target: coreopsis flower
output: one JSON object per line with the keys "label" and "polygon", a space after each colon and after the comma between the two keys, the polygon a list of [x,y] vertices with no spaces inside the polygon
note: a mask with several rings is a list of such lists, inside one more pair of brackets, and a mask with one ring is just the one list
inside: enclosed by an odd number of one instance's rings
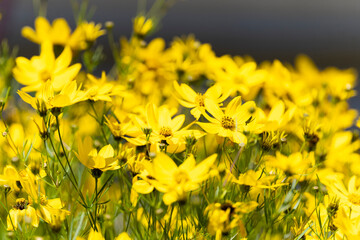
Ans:
{"label": "coreopsis flower", "polygon": [[259,204],[255,202],[238,202],[234,204],[230,202],[226,202],[222,204],[218,203],[211,204],[205,209],[205,213],[209,218],[208,231],[211,235],[215,235],[215,240],[221,240],[223,235],[227,234],[232,228],[239,227],[240,236],[246,236],[246,230],[240,218],[241,215],[253,211]]}
{"label": "coreopsis flower", "polygon": [[153,22],[151,18],[147,18],[144,16],[137,16],[134,20],[133,28],[134,32],[134,34],[142,38],[146,36],[153,28],[154,27]]}
{"label": "coreopsis flower", "polygon": [[[340,208],[337,215],[333,222],[336,227],[346,236],[346,239],[351,240],[356,240],[360,238],[360,218],[356,217],[350,217],[346,211],[348,209],[342,208]],[[344,239],[344,236],[340,236],[342,237],[338,239]]]}
{"label": "coreopsis flower", "polygon": [[233,182],[246,187],[247,188],[254,187],[252,188],[270,189],[274,189],[281,186],[287,185],[287,183],[282,183],[280,179],[276,180],[277,175],[270,175],[266,176],[262,171],[260,171],[249,170],[244,173],[239,175],[238,179],[232,179],[232,183]]}
{"label": "coreopsis flower", "polygon": [[185,149],[186,141],[186,136],[193,136],[197,139],[203,136],[203,133],[197,130],[193,130],[181,129],[182,126],[185,120],[185,116],[182,114],[177,116],[173,118],[171,117],[170,110],[166,107],[157,108],[155,104],[148,104],[146,110],[146,120],[147,124],[139,118],[135,118],[135,121],[139,129],[138,134],[132,133],[133,138],[125,138],[130,142],[136,145],[145,145],[147,142],[147,137],[143,129],[151,129],[149,140],[153,147],[166,148],[170,152],[180,152]]}
{"label": "coreopsis flower", "polygon": [[256,122],[254,115],[256,111],[256,104],[252,101],[247,102],[241,105],[241,97],[236,97],[226,106],[224,113],[217,104],[212,101],[208,99],[205,101],[206,109],[212,116],[205,115],[205,117],[211,122],[209,123],[198,122],[197,124],[207,132],[212,134],[216,134],[222,137],[228,137],[231,141],[236,143],[245,145],[247,142],[247,137],[245,136],[245,132],[250,131],[256,129],[256,131],[259,127]]}
{"label": "coreopsis flower", "polygon": [[130,132],[131,132],[135,131],[132,123],[128,121],[129,122],[120,122],[116,119],[113,117],[108,118],[105,116],[104,115],[105,121],[105,123],[109,128],[115,140],[120,140]]}
{"label": "coreopsis flower", "polygon": [[20,177],[20,181],[22,186],[24,190],[29,196],[29,204],[33,205],[36,210],[36,214],[42,219],[46,222],[50,224],[54,224],[58,216],[62,218],[57,220],[64,220],[66,215],[70,215],[69,211],[62,209],[64,206],[60,198],[48,199],[46,195],[44,190],[40,186],[40,185],[34,175],[29,171],[25,170],[21,170],[19,173]]}
{"label": "coreopsis flower", "polygon": [[246,95],[249,94],[251,88],[255,88],[264,82],[266,75],[266,71],[261,69],[257,69],[257,65],[256,62],[252,61],[239,64],[232,59],[229,59],[222,67],[215,70],[214,73],[216,77],[215,79],[219,79],[218,83],[226,90],[233,90],[233,93],[238,92],[242,95]]}
{"label": "coreopsis flower", "polygon": [[13,231],[17,229],[24,224],[28,224],[33,226],[34,227],[38,227],[39,223],[39,218],[36,213],[36,211],[33,207],[29,206],[29,202],[25,199],[24,198],[20,198],[16,200],[16,204],[13,207],[9,212],[9,214],[7,218],[7,231]]}
{"label": "coreopsis flower", "polygon": [[[179,206],[175,206],[171,207],[169,206],[166,213],[162,218],[160,221],[160,226],[165,224],[169,222],[169,230],[171,235],[176,234],[177,231],[179,231],[179,226],[183,226],[183,230],[180,231],[186,231],[185,235],[181,234],[178,238],[179,240],[194,239],[201,239],[203,238],[198,238],[198,236],[196,236],[197,230],[195,226],[197,226],[198,222],[199,221],[195,218],[191,218],[190,216],[186,216],[182,215],[181,210]],[[159,231],[161,231],[160,229],[159,227]]]}
{"label": "coreopsis flower", "polygon": [[58,58],[55,59],[55,57],[52,44],[48,41],[46,41],[41,44],[41,51],[40,56],[33,56],[30,60],[23,57],[16,58],[16,66],[13,70],[14,78],[21,84],[26,85],[22,89],[22,91],[27,92],[38,91],[49,80],[55,92],[61,91],[64,86],[74,79],[81,69],[81,64],[77,63],[70,66],[72,59],[72,53],[70,47],[65,47],[63,51]]}
{"label": "coreopsis flower", "polygon": [[266,164],[271,167],[273,167],[277,169],[281,169],[283,171],[288,175],[299,175],[307,173],[315,164],[314,152],[307,153],[307,151],[303,154],[299,152],[295,152],[287,156],[284,155],[279,152],[276,152],[276,156],[272,156],[268,155],[264,158],[267,163]]}
{"label": "coreopsis flower", "polygon": [[217,156],[215,153],[198,164],[197,164],[192,154],[178,167],[169,156],[163,153],[158,153],[157,157],[153,161],[151,167],[147,169],[149,173],[155,180],[149,180],[152,185],[159,191],[164,193],[163,200],[166,205],[170,205],[175,202],[186,200],[188,192],[196,190],[200,187],[200,183],[206,180],[209,176],[209,170],[215,161]]}
{"label": "coreopsis flower", "polygon": [[339,131],[334,134],[331,138],[329,138],[327,142],[325,142],[323,147],[325,151],[326,155],[324,161],[325,166],[332,169],[336,171],[344,172],[347,166],[350,165],[351,169],[354,173],[359,173],[360,169],[358,165],[360,158],[358,151],[360,148],[360,140],[354,138],[353,133],[349,131]]}
{"label": "coreopsis flower", "polygon": [[119,89],[115,89],[115,85],[109,82],[108,82],[105,71],[103,71],[101,75],[101,78],[98,79],[94,76],[90,74],[87,74],[87,78],[91,81],[89,83],[85,85],[86,92],[86,96],[87,96],[89,100],[94,101],[100,101],[98,100],[111,102],[112,101],[111,96],[115,94],[115,91],[121,90]]}
{"label": "coreopsis flower", "polygon": [[89,42],[93,42],[98,38],[106,33],[106,31],[100,28],[102,27],[101,24],[96,24],[93,22],[89,22],[85,21],[81,23],[78,28],[82,29],[85,39]]}
{"label": "coreopsis flower", "polygon": [[132,238],[125,232],[123,232],[119,234],[114,240],[132,240]]}
{"label": "coreopsis flower", "polygon": [[72,105],[79,102],[87,99],[85,92],[81,90],[77,86],[76,81],[68,82],[61,90],[59,94],[55,94],[50,81],[47,81],[41,88],[39,92],[33,97],[22,90],[18,90],[18,93],[21,98],[35,109],[36,109],[40,116],[45,116],[47,111],[54,108],[61,108]]}
{"label": "coreopsis flower", "polygon": [[296,110],[296,106],[292,106],[285,110],[285,105],[283,101],[280,100],[274,104],[271,109],[267,115],[260,110],[264,115],[262,121],[264,124],[263,131],[275,131],[280,129],[283,130],[294,116]]}
{"label": "coreopsis flower", "polygon": [[333,196],[340,200],[340,205],[344,207],[350,211],[351,208],[352,216],[355,217],[359,217],[360,215],[360,187],[357,187],[356,180],[357,179],[355,175],[349,179],[347,188],[347,190],[342,181],[338,181],[326,186],[327,186],[329,192],[329,196]]}
{"label": "coreopsis flower", "polygon": [[[88,236],[87,240],[105,240],[105,239],[102,234],[102,233],[98,231],[93,229],[92,227]],[[85,238],[79,237],[77,237],[76,240],[85,240]],[[97,225],[97,229],[100,229],[99,225],[98,227]]]}
{"label": "coreopsis flower", "polygon": [[99,152],[95,149],[93,147],[92,141],[91,137],[87,136],[84,140],[78,139],[78,151],[76,155],[79,160],[83,165],[92,170],[92,173],[95,178],[101,177],[102,172],[110,170],[115,170],[120,168],[117,158],[116,159],[114,150],[110,144],[105,146],[101,148]]}
{"label": "coreopsis flower", "polygon": [[[55,19],[51,26],[47,19],[43,17],[37,17],[35,20],[35,31],[31,28],[27,26],[22,29],[22,35],[29,40],[38,44],[41,44],[48,41],[55,45],[69,46],[72,50],[84,50],[87,46],[86,41],[86,34],[90,36],[82,27],[78,27],[72,34],[71,29],[65,19],[61,18]],[[96,35],[100,34],[102,30],[99,30]],[[98,30],[97,27],[93,30]],[[84,29],[88,31],[90,29]],[[91,33],[94,34],[94,32]]]}
{"label": "coreopsis flower", "polygon": [[196,119],[199,119],[201,115],[206,109],[205,103],[205,99],[211,99],[220,106],[225,99],[229,97],[230,92],[224,93],[219,85],[214,86],[209,88],[204,94],[198,93],[191,89],[188,85],[184,84],[179,85],[175,80],[174,83],[174,87],[176,91],[176,95],[177,99],[181,105],[187,108],[193,108],[190,112]]}

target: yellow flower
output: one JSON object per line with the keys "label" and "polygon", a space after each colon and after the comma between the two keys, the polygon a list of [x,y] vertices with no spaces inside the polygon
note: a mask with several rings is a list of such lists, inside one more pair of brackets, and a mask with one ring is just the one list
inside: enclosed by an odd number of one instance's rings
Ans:
{"label": "yellow flower", "polygon": [[42,219],[46,222],[50,224],[54,224],[57,219],[55,218],[59,217],[61,218],[57,220],[64,220],[66,215],[70,215],[69,211],[62,209],[64,206],[60,199],[61,198],[49,199],[47,198],[44,191],[40,186],[41,186],[38,181],[33,174],[29,171],[25,170],[21,170],[19,173],[20,177],[20,181],[22,186],[24,190],[29,196],[29,202],[36,210],[36,214]]}
{"label": "yellow flower", "polygon": [[305,174],[313,167],[315,163],[314,152],[306,153],[302,154],[298,152],[293,153],[288,156],[286,156],[280,153],[281,152],[276,152],[276,156],[272,156],[268,155],[264,157],[267,162],[268,166],[273,167],[277,169],[280,169],[289,175]]}
{"label": "yellow flower", "polygon": [[132,238],[125,232],[123,232],[119,234],[115,239],[116,240],[132,240]]}
{"label": "yellow flower", "polygon": [[87,46],[86,41],[86,33],[82,27],[78,27],[72,34],[70,28],[65,19],[61,18],[55,19],[51,26],[47,19],[43,17],[37,17],[35,21],[35,31],[31,28],[27,26],[22,29],[22,35],[29,40],[38,44],[41,44],[48,41],[55,45],[69,46],[72,50],[84,50]]}
{"label": "yellow flower", "polygon": [[93,149],[92,139],[89,136],[84,139],[84,142],[78,139],[78,153],[75,153],[77,157],[82,164],[88,168],[92,170],[92,174],[98,176],[99,173],[101,177],[102,172],[110,170],[115,170],[120,168],[117,158],[114,157],[115,153],[114,150],[110,144],[105,146],[101,148],[99,152],[95,149]]}
{"label": "yellow flower", "polygon": [[248,171],[244,173],[239,175],[238,179],[233,179],[232,182],[237,183],[237,184],[249,187],[261,188],[265,188],[273,189],[277,187],[287,185],[287,183],[281,183],[279,179],[277,182],[274,181],[277,176],[278,175],[271,175],[267,176],[262,172],[264,171],[259,171],[255,172],[254,170],[248,170]]}
{"label": "yellow flower", "polygon": [[285,105],[283,101],[279,100],[272,107],[269,113],[265,117],[265,113],[261,113],[264,115],[263,123],[265,124],[263,128],[264,131],[275,131],[281,129],[283,130],[287,125],[294,115],[297,107],[293,106],[291,107],[285,111]]}
{"label": "yellow flower", "polygon": [[14,208],[9,211],[9,214],[7,218],[7,231],[12,231],[16,230],[19,226],[21,223],[21,225],[26,224],[30,224],[34,227],[38,227],[39,223],[39,219],[34,208],[30,206],[29,205],[28,200],[27,202],[24,198],[20,198],[16,200],[16,204],[12,207]]}
{"label": "yellow flower", "polygon": [[53,108],[64,108],[62,107],[70,106],[76,103],[87,100],[86,93],[78,88],[77,85],[76,81],[71,81],[63,87],[59,94],[56,94],[51,100],[50,98],[49,105]]}
{"label": "yellow flower", "polygon": [[[180,152],[184,150],[186,141],[184,140],[188,136],[193,136],[197,139],[203,136],[203,133],[197,130],[192,130],[180,129],[185,121],[185,116],[182,114],[172,118],[170,111],[167,107],[163,107],[157,108],[155,104],[148,104],[146,110],[146,115],[147,125],[139,118],[135,118],[139,129],[151,129],[150,140],[152,147],[156,147],[165,148],[169,152]],[[145,145],[147,141],[146,140],[146,134],[141,130],[139,130],[138,133],[131,133],[131,136],[135,136],[135,138],[125,138],[130,142],[136,145]]]}
{"label": "yellow flower", "polygon": [[94,42],[97,38],[105,34],[105,30],[102,30],[101,28],[101,24],[96,24],[93,22],[87,22],[85,21],[80,24],[79,28],[81,28],[84,34],[86,40],[90,42]]}
{"label": "yellow flower", "polygon": [[86,93],[78,88],[77,87],[76,81],[72,81],[66,84],[62,89],[60,93],[55,94],[50,81],[47,81],[41,88],[39,92],[33,97],[22,90],[18,90],[19,96],[26,102],[30,104],[33,108],[37,110],[40,116],[45,116],[47,111],[48,110],[54,108],[60,108],[72,105],[81,101],[87,100]]}
{"label": "yellow flower", "polygon": [[152,19],[146,19],[146,17],[144,16],[137,16],[134,20],[133,29],[135,34],[140,37],[142,38],[146,36],[153,28],[153,23]]}
{"label": "yellow flower", "polygon": [[347,190],[341,180],[336,181],[329,185],[326,185],[328,189],[329,193],[330,196],[334,196],[340,200],[340,205],[344,207],[346,207],[346,209],[351,209],[352,215],[354,217],[359,217],[360,215],[360,187],[356,187],[356,177],[355,175],[350,178],[350,179],[348,183],[348,187]]}
{"label": "yellow flower", "polygon": [[29,60],[23,57],[16,58],[16,66],[13,70],[14,77],[17,81],[26,86],[21,89],[26,92],[37,91],[50,79],[51,85],[56,92],[60,91],[65,85],[74,79],[80,70],[81,66],[82,65],[78,63],[70,66],[72,60],[72,56],[71,49],[66,46],[63,51],[58,58],[55,59],[55,57],[52,44],[47,41],[41,44],[41,52],[40,56],[34,56]]}
{"label": "yellow flower", "polygon": [[[334,220],[334,225],[339,228],[339,229],[347,238],[345,239],[352,240],[358,240],[360,237],[360,218],[350,218],[346,212],[346,209],[342,208],[340,208],[338,212],[339,212]],[[344,239],[344,235],[343,237],[338,239]]]}
{"label": "yellow flower", "polygon": [[105,116],[104,117],[106,122],[105,123],[109,128],[115,140],[121,140],[121,138],[122,138],[130,132],[136,131],[134,129],[134,128],[133,124],[130,122],[121,122],[114,118],[115,117],[110,117],[110,119]]}
{"label": "yellow flower", "polygon": [[90,81],[90,83],[85,86],[86,88],[86,94],[89,100],[96,101],[100,101],[98,100],[111,102],[112,101],[111,96],[114,95],[114,90],[121,90],[119,89],[115,89],[113,84],[107,81],[106,73],[103,71],[100,79],[98,79],[89,73],[87,76]]}
{"label": "yellow flower", "polygon": [[240,218],[241,215],[252,211],[258,206],[257,202],[252,201],[250,202],[238,202],[234,204],[230,202],[226,202],[222,204],[218,203],[211,204],[207,206],[205,210],[205,214],[207,214],[209,218],[208,230],[211,235],[215,235],[215,240],[221,240],[223,234],[227,234],[232,229],[238,226],[239,230],[240,236],[246,236],[246,230]]}
{"label": "yellow flower", "polygon": [[180,201],[185,201],[187,196],[186,195],[187,192],[194,191],[200,187],[200,183],[206,180],[209,176],[209,169],[213,164],[216,159],[217,155],[215,154],[212,155],[196,165],[196,162],[193,156],[191,155],[178,167],[171,158],[167,155],[163,153],[158,153],[157,157],[152,162],[151,168],[147,169],[150,174],[156,180],[149,180],[152,185],[159,191],[164,193],[163,200],[166,205],[170,205],[175,202]]}
{"label": "yellow flower", "polygon": [[230,92],[224,93],[219,85],[214,86],[209,88],[204,94],[198,93],[191,89],[188,85],[184,84],[179,85],[176,80],[174,82],[174,87],[178,96],[174,95],[178,98],[177,99],[181,105],[188,108],[192,108],[191,113],[196,119],[199,119],[201,115],[206,109],[205,103],[205,99],[211,99],[219,105],[230,95]]}
{"label": "yellow flower", "polygon": [[247,102],[241,106],[241,97],[236,97],[228,104],[224,112],[220,108],[217,104],[212,101],[208,99],[205,101],[206,105],[206,109],[212,116],[212,117],[204,115],[211,123],[201,123],[203,122],[196,123],[207,132],[212,134],[216,134],[222,137],[228,137],[231,141],[236,143],[245,145],[247,142],[247,138],[243,133],[249,130],[256,129],[256,121],[254,115],[256,111],[256,104],[252,101]]}
{"label": "yellow flower", "polygon": [[[87,240],[105,240],[105,239],[102,234],[102,233],[97,231],[92,228],[91,228],[90,232],[88,236]],[[77,237],[76,240],[83,240],[85,239],[81,237]],[[99,225],[98,227],[97,225],[97,229],[100,229]]]}

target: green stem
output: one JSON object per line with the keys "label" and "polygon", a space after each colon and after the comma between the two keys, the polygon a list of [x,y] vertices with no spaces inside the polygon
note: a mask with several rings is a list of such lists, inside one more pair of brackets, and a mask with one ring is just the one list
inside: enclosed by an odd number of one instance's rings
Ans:
{"label": "green stem", "polygon": [[97,218],[97,214],[98,198],[98,178],[95,178],[95,210],[94,214],[95,218],[95,223],[96,225]]}
{"label": "green stem", "polygon": [[65,167],[62,163],[60,158],[57,153],[53,143],[51,137],[49,136],[50,143],[54,152],[54,153],[67,177],[68,177],[71,183],[75,189],[78,193],[81,199],[83,205],[87,210],[89,216],[90,224],[92,228],[96,229],[96,225],[93,222],[93,217],[91,213],[92,212],[88,212],[88,207],[84,198],[84,197],[79,189],[78,190],[77,184],[75,184],[67,171]]}
{"label": "green stem", "polygon": [[73,177],[76,184],[76,185],[78,184],[76,178],[76,177],[72,169],[66,152],[63,143],[60,131],[59,122],[58,116],[56,116],[56,122],[60,144],[64,153],[65,158],[68,165],[71,173]]}

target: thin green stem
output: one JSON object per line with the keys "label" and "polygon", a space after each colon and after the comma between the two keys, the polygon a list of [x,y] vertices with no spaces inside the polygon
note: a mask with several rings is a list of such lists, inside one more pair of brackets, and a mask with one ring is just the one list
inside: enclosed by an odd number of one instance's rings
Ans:
{"label": "thin green stem", "polygon": [[60,144],[64,153],[65,158],[68,165],[71,173],[73,177],[76,184],[76,185],[78,184],[76,178],[76,177],[71,167],[70,161],[69,160],[64,146],[63,143],[60,131],[60,127],[59,127],[60,125],[59,120],[57,115],[56,117],[56,122],[58,134],[60,142]]}

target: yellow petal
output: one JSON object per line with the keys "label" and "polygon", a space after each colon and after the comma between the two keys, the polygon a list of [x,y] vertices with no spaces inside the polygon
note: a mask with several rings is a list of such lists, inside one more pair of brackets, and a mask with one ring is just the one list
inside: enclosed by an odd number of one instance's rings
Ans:
{"label": "yellow petal", "polygon": [[155,173],[155,176],[153,176],[161,182],[166,181],[168,181],[172,179],[173,172],[177,170],[177,166],[169,156],[163,153],[158,153],[157,157],[154,159],[153,164],[153,169]]}
{"label": "yellow petal", "polygon": [[109,144],[110,145],[107,145],[102,148],[101,149],[98,154],[98,155],[103,157],[104,158],[110,158],[114,157],[114,151],[113,147]]}

